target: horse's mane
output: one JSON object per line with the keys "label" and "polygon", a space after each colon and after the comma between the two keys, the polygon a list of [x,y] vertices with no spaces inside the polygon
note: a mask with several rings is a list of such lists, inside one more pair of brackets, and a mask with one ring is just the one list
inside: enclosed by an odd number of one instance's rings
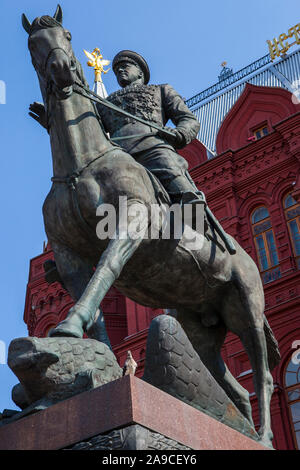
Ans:
{"label": "horse's mane", "polygon": [[[61,23],[56,20],[52,17],[47,15],[43,15],[45,16],[38,17],[32,22],[29,34],[29,37],[35,32],[40,30],[49,28],[60,27],[64,29]],[[75,60],[76,66],[76,73],[78,78],[84,85],[88,87],[88,83],[85,78],[81,64],[77,59],[75,55],[73,53],[73,59]]]}
{"label": "horse's mane", "polygon": [[63,28],[62,24],[56,20],[52,17],[47,15],[40,17],[38,17],[32,22],[29,33],[29,36],[35,32],[42,29],[49,28],[57,27],[61,27]]}

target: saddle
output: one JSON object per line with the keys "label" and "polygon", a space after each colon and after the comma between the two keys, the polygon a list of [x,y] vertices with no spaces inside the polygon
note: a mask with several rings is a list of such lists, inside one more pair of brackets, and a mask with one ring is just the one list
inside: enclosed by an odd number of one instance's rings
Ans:
{"label": "saddle", "polygon": [[[164,204],[169,207],[173,204],[170,196],[157,177],[146,168],[144,167],[147,172],[150,179],[155,192],[155,196],[159,203],[160,204]],[[219,246],[222,251],[226,251],[225,245],[221,239],[216,232],[213,226],[208,219],[205,210],[204,212],[204,223],[203,225],[204,231],[203,235],[210,241],[214,243]],[[181,204],[184,205],[184,200],[182,200]]]}

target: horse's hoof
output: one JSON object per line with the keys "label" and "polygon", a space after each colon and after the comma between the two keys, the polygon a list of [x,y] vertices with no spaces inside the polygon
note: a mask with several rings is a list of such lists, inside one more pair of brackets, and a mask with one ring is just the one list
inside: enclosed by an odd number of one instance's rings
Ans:
{"label": "horse's hoof", "polygon": [[50,337],[69,337],[82,338],[84,333],[82,328],[73,324],[66,322],[63,321],[56,327],[50,330],[49,334],[47,335]]}

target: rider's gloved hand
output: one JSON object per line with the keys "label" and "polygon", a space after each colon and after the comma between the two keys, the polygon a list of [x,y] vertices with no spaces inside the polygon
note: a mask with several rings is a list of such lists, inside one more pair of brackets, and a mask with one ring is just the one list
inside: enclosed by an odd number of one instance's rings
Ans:
{"label": "rider's gloved hand", "polygon": [[29,115],[33,118],[41,125],[47,130],[47,118],[45,108],[43,104],[38,102],[33,102],[35,103],[30,104],[29,109],[30,110]]}
{"label": "rider's gloved hand", "polygon": [[171,133],[173,135],[169,135],[159,131],[159,135],[171,145],[175,148],[178,149],[182,148],[186,145],[186,141],[184,135],[177,129],[176,128],[164,127],[164,131],[165,130]]}

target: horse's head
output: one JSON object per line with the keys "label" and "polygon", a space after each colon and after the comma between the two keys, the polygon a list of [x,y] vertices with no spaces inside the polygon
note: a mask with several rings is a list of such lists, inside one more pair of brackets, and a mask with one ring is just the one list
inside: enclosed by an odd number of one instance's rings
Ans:
{"label": "horse's head", "polygon": [[69,96],[72,92],[72,86],[76,80],[78,62],[75,57],[71,44],[71,33],[62,26],[62,10],[59,4],[53,17],[47,16],[38,17],[31,24],[24,13],[22,16],[22,24],[29,36],[28,41],[28,45],[34,67],[40,78],[44,81],[45,87],[52,84],[56,93],[62,98]]}

